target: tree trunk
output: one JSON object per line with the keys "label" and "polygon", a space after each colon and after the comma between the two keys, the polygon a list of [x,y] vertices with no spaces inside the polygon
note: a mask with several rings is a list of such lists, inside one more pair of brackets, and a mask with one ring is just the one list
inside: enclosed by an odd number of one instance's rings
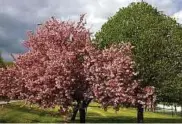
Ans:
{"label": "tree trunk", "polygon": [[86,105],[85,107],[86,104],[85,101],[83,101],[80,108],[79,107],[80,119],[80,123],[85,123],[86,114],[86,110],[85,112],[86,109]]}
{"label": "tree trunk", "polygon": [[91,98],[87,100],[86,103],[86,107],[88,107],[88,106],[92,100],[92,98]]}
{"label": "tree trunk", "polygon": [[71,118],[71,121],[75,121],[76,116],[79,109],[79,103],[77,103],[77,104],[73,109],[73,114]]}
{"label": "tree trunk", "polygon": [[151,104],[150,107],[151,112],[154,112],[154,104]]}
{"label": "tree trunk", "polygon": [[146,105],[145,107],[145,112],[146,112],[148,108],[147,107]]}
{"label": "tree trunk", "polygon": [[157,108],[157,103],[155,103],[154,110],[155,113]]}
{"label": "tree trunk", "polygon": [[174,105],[175,109],[175,115],[177,115],[177,108],[176,104]]}
{"label": "tree trunk", "polygon": [[181,106],[181,118],[182,116],[182,104]]}
{"label": "tree trunk", "polygon": [[143,117],[144,119],[143,114],[143,108],[142,104],[138,104],[137,109],[137,123],[143,123],[144,122]]}
{"label": "tree trunk", "polygon": [[[80,102],[77,102],[77,105],[73,108],[73,115],[72,114],[71,121],[75,121],[76,115],[77,115],[78,111],[79,110],[80,113]],[[85,115],[84,116],[86,116],[86,108],[88,107],[89,104],[90,104],[90,102],[92,101],[92,98],[89,99],[88,100],[85,100],[82,102],[82,104],[81,104],[81,108],[83,108],[85,112]],[[81,112],[82,114],[83,112]],[[81,116],[81,114],[80,115]],[[80,119],[80,120],[82,120]],[[81,110],[82,111],[82,110]]]}
{"label": "tree trunk", "polygon": [[80,123],[85,123],[86,114],[86,110],[89,104],[92,100],[91,97],[90,99],[84,100],[83,101],[81,104],[81,106],[79,110],[80,114]]}
{"label": "tree trunk", "polygon": [[173,105],[171,106],[172,112],[172,117],[174,115],[173,110]]}

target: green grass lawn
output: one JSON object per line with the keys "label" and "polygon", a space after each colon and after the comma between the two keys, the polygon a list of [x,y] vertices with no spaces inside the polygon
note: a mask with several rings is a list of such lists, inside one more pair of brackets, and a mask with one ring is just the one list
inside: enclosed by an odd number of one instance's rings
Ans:
{"label": "green grass lawn", "polygon": [[[4,122],[13,123],[13,122],[20,123],[43,122],[48,123],[50,122],[55,123],[63,122],[63,118],[58,114],[57,109],[58,108],[53,109],[49,109],[43,110],[36,107],[31,108],[28,106],[21,107],[22,103],[12,103],[7,105],[6,105],[2,108],[0,108],[0,122],[3,123]],[[136,109],[130,108],[121,108],[119,112],[115,113],[115,111],[111,108],[106,112],[97,106],[100,106],[97,104],[91,104],[88,109],[87,112],[87,116],[86,121],[90,123],[113,123],[131,123],[136,122]],[[159,113],[145,112],[144,115],[144,121],[147,123],[182,123],[182,118],[179,116],[173,116]],[[76,122],[80,122],[78,116]]]}

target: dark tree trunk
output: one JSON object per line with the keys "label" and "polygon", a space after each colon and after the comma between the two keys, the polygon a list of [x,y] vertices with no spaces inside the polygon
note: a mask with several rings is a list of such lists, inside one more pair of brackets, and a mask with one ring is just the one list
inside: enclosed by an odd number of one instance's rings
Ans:
{"label": "dark tree trunk", "polygon": [[154,112],[155,106],[153,105],[155,104],[151,105],[151,112]]}
{"label": "dark tree trunk", "polygon": [[86,110],[89,104],[92,100],[93,99],[88,99],[83,101],[79,110],[80,114],[80,123],[85,123],[86,115]]}
{"label": "dark tree trunk", "polygon": [[172,112],[172,117],[174,114],[173,109],[173,105],[171,106]]}
{"label": "dark tree trunk", "polygon": [[181,106],[181,118],[182,116],[182,104]]}
{"label": "dark tree trunk", "polygon": [[88,106],[92,100],[92,98],[91,98],[87,100],[86,103],[86,107],[88,107]]}
{"label": "dark tree trunk", "polygon": [[86,110],[88,106],[92,100],[90,97],[90,99],[84,100],[80,103],[81,102],[77,102],[77,104],[73,109],[73,114],[71,118],[71,121],[75,121],[76,116],[78,112],[79,109],[80,117],[80,123],[85,123],[86,114]]}
{"label": "dark tree trunk", "polygon": [[81,108],[79,109],[80,115],[80,123],[85,123],[86,113],[85,108]]}
{"label": "dark tree trunk", "polygon": [[76,116],[79,109],[79,103],[77,103],[77,104],[73,109],[73,114],[71,118],[71,121],[75,121]]}
{"label": "dark tree trunk", "polygon": [[146,105],[145,107],[145,112],[146,112],[148,108],[147,107]]}
{"label": "dark tree trunk", "polygon": [[86,105],[87,105],[86,101],[84,101],[81,103],[81,107],[79,108],[80,118],[80,123],[85,123],[86,113]]}
{"label": "dark tree trunk", "polygon": [[154,107],[153,105],[154,109],[153,107],[153,112],[156,112],[156,109],[157,105],[155,101],[154,103]]}
{"label": "dark tree trunk", "polygon": [[174,105],[175,111],[175,116],[177,113],[177,108],[176,104]]}
{"label": "dark tree trunk", "polygon": [[144,112],[142,104],[138,104],[137,109],[137,123],[143,123],[144,122],[143,117],[144,119],[143,114],[143,110]]}

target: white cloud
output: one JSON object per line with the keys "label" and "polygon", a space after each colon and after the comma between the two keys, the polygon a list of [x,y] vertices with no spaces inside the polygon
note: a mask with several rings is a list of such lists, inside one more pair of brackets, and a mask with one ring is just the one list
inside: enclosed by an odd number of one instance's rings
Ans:
{"label": "white cloud", "polygon": [[[4,7],[0,10],[1,14],[3,12],[20,20],[25,22],[32,23],[39,23],[42,21],[47,19],[52,16],[55,16],[62,19],[75,19],[77,15],[78,16],[83,13],[87,13],[88,17],[87,19],[88,23],[93,25],[94,31],[98,30],[108,17],[109,17],[115,14],[121,7],[125,7],[132,2],[137,2],[142,0],[73,0],[75,1],[69,0],[65,1],[55,0],[54,1],[48,0],[44,0],[44,3],[40,0],[35,0],[27,1],[17,0],[16,2],[12,0],[7,0],[1,3]],[[159,0],[147,0],[143,0],[157,7],[160,11],[164,11],[165,14],[171,15],[175,12],[176,12],[178,8],[176,6],[178,0],[174,1],[175,0]]]}
{"label": "white cloud", "polygon": [[165,14],[170,15],[177,11],[176,2],[173,1],[175,0],[159,0],[161,1],[157,0],[145,0],[150,4],[151,4],[159,9],[159,10],[164,12]]}
{"label": "white cloud", "polygon": [[[88,2],[84,2],[85,6],[84,9],[87,13],[88,17],[87,16],[87,20],[90,26],[91,24],[92,26],[92,31],[96,32],[97,31],[101,28],[102,24],[107,21],[108,17],[113,16],[119,9],[120,8],[125,7],[131,3],[132,2],[138,2],[142,0],[94,0],[91,2],[88,0],[86,1]],[[166,14],[171,16],[173,14],[180,9],[182,9],[177,7],[178,1],[179,0],[173,1],[175,0],[160,0],[160,3],[159,0],[143,0],[151,4],[155,7],[157,7],[159,11],[163,11]]]}
{"label": "white cloud", "polygon": [[177,21],[177,22],[182,24],[182,10],[178,12],[173,15],[173,16]]}
{"label": "white cloud", "polygon": [[6,52],[2,52],[2,56],[4,60],[12,60],[12,58],[10,54],[11,53]]}

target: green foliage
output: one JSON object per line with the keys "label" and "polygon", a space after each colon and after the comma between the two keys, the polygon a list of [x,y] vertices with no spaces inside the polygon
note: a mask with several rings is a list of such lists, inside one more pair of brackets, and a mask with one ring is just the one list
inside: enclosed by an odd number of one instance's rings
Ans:
{"label": "green foliage", "polygon": [[177,76],[174,80],[168,81],[165,82],[165,86],[164,84],[163,87],[159,90],[161,90],[159,93],[160,100],[163,101],[167,102],[169,105],[173,105],[175,103],[179,104],[177,105],[182,105],[182,78]]}
{"label": "green foliage", "polygon": [[[113,43],[124,42],[131,42],[135,46],[134,53],[134,58],[136,62],[136,68],[139,73],[138,78],[142,79],[142,85],[146,86],[147,85],[152,85],[156,87],[158,95],[167,93],[164,87],[167,87],[168,83],[174,81],[179,73],[181,73],[182,67],[182,29],[181,25],[176,22],[176,20],[160,12],[155,8],[145,2],[139,2],[135,3],[131,3],[127,8],[122,8],[102,26],[101,30],[95,35],[98,46],[102,48],[107,46]],[[174,90],[177,85],[174,85]],[[175,84],[174,82],[170,85]],[[168,92],[172,94],[169,90]]]}
{"label": "green foliage", "polygon": [[0,68],[4,67],[3,66],[3,59],[1,55],[1,50],[0,53]]}
{"label": "green foliage", "polygon": [[13,62],[11,61],[5,61],[5,65],[8,66],[12,66],[13,64]]}
{"label": "green foliage", "polygon": [[11,61],[4,61],[3,57],[1,55],[1,50],[0,52],[0,68],[4,68],[6,66],[12,66],[13,64],[13,62]]}

